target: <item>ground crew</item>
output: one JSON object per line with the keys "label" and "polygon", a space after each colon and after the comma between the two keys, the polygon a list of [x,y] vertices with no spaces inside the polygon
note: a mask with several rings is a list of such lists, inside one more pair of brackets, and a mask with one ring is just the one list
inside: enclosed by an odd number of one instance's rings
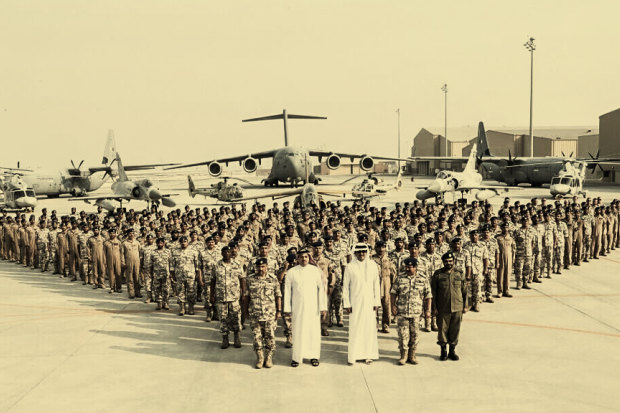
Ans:
{"label": "ground crew", "polygon": [[87,243],[88,255],[91,267],[91,271],[89,273],[89,278],[88,282],[93,284],[95,288],[105,288],[105,276],[106,268],[105,264],[104,245],[105,240],[101,234],[98,226],[93,227],[93,235],[88,239]]}
{"label": "ground crew", "polygon": [[121,265],[122,258],[121,249],[121,244],[116,235],[116,228],[112,228],[108,231],[109,239],[104,244],[104,252],[105,262],[110,288],[109,293],[118,292],[118,293],[122,292]]}
{"label": "ground crew", "polygon": [[50,232],[47,228],[47,224],[45,220],[41,220],[38,228],[36,232],[36,240],[38,255],[38,264],[41,269],[41,272],[46,272],[48,269],[50,252],[49,254],[49,232]]}
{"label": "ground crew", "polygon": [[127,239],[122,244],[121,250],[122,254],[122,269],[124,270],[125,280],[127,284],[128,296],[130,299],[141,298],[139,274],[140,264],[140,243],[135,238],[135,233],[133,228],[129,228],[126,233]]}
{"label": "ground crew", "polygon": [[397,275],[397,270],[386,252],[386,246],[384,241],[378,241],[375,245],[375,249],[376,251],[373,259],[379,267],[380,279],[381,302],[382,306],[381,331],[383,333],[389,333],[389,326],[391,322],[390,311],[391,313],[390,296],[391,285]]}
{"label": "ground crew", "polygon": [[513,297],[510,293],[510,276],[512,275],[514,258],[516,247],[515,242],[508,229],[508,223],[501,223],[501,234],[496,237],[498,245],[498,256],[497,279],[497,297]]}

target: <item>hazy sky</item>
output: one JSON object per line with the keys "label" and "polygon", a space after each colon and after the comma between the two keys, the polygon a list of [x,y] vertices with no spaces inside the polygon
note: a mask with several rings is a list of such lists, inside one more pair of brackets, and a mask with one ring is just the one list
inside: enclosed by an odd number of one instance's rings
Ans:
{"label": "hazy sky", "polygon": [[274,114],[285,108],[291,113],[328,116],[328,120],[293,120],[289,122],[290,143],[319,148],[383,155],[396,155],[397,123],[396,109],[401,108],[402,153],[407,154],[413,137],[421,127],[443,126],[444,108],[442,85],[448,83],[448,124],[453,126],[474,125],[480,120],[491,126],[527,126],[529,119],[529,54],[522,45],[530,35],[536,38],[534,77],[534,126],[598,125],[598,116],[620,107],[619,1],[338,1],[154,1],[46,1],[0,1],[0,132],[1,140],[0,165],[13,165],[17,159],[28,165],[63,166],[72,158],[98,164],[108,129],[114,129],[124,163],[159,161],[197,161],[283,146],[282,121],[241,124],[243,118]]}

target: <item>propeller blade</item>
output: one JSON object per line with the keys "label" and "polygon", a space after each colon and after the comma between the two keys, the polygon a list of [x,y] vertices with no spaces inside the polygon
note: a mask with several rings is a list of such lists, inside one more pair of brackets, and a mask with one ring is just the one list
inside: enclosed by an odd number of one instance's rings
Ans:
{"label": "propeller blade", "polygon": [[73,160],[70,160],[71,164],[74,170],[75,169],[76,169],[75,165]]}
{"label": "propeller blade", "polygon": [[572,157],[574,153],[574,151],[571,151],[570,156],[569,154],[569,158],[573,158]]}
{"label": "propeller blade", "polygon": [[84,159],[83,161],[82,159],[77,168],[79,170],[83,163],[84,163]]}

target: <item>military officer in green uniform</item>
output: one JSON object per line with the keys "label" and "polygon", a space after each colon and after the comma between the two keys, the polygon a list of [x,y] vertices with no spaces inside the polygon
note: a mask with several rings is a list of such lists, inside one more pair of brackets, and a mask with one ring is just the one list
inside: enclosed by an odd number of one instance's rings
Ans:
{"label": "military officer in green uniform", "polygon": [[[440,360],[444,361],[448,358],[455,361],[459,360],[459,356],[455,353],[455,348],[458,343],[458,339],[463,313],[467,313],[467,289],[465,275],[461,271],[454,268],[454,254],[450,251],[442,255],[443,267],[434,272],[431,279],[431,291],[433,299],[433,312],[437,315],[438,333],[438,343],[441,348]],[[447,353],[446,347],[449,343],[449,354]]]}

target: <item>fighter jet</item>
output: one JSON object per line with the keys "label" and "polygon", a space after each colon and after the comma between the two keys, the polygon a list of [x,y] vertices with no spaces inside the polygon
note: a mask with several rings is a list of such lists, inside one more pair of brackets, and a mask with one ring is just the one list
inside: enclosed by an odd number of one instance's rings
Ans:
{"label": "fighter jet", "polygon": [[157,203],[161,202],[164,206],[171,207],[177,206],[175,201],[171,198],[172,194],[161,194],[159,190],[153,186],[151,179],[129,180],[119,154],[117,152],[115,159],[117,166],[117,171],[118,179],[112,183],[111,188],[113,193],[110,195],[83,197],[69,199],[69,201],[83,201],[88,203],[95,200],[95,205],[100,206],[108,211],[113,212],[116,206],[113,201],[119,201],[122,208],[122,201],[140,200],[149,203]]}
{"label": "fighter jet", "polygon": [[26,185],[20,175],[9,173],[0,177],[0,189],[3,194],[3,202],[0,203],[0,210],[4,212],[9,212],[29,210],[33,210],[37,204],[37,198],[34,190]]}
{"label": "fighter jet", "polygon": [[[8,172],[21,175],[24,182],[36,192],[38,196],[46,196],[50,198],[55,198],[66,194],[76,197],[85,195],[89,192],[98,190],[115,172],[111,166],[114,161],[116,152],[116,145],[113,132],[109,131],[104,151],[102,162],[102,166],[82,168],[83,160],[76,166],[73,160],[71,160],[71,167],[52,172],[48,171],[38,170],[37,171],[19,168],[1,168],[9,170]],[[125,166],[125,171],[132,171],[150,169],[159,166],[169,166],[174,164],[166,164],[136,165]]]}
{"label": "fighter jet", "polygon": [[476,160],[477,148],[473,147],[466,165],[462,172],[457,172],[446,170],[440,171],[433,182],[427,187],[417,192],[417,199],[422,200],[434,197],[443,200],[445,193],[458,191],[463,195],[468,192],[476,190],[476,199],[483,201],[507,191],[512,188],[504,185],[482,185],[482,175],[476,171]]}
{"label": "fighter jet", "polygon": [[324,188],[320,188],[311,183],[307,183],[301,187],[285,189],[276,192],[262,193],[258,195],[239,199],[235,202],[240,202],[267,198],[271,198],[274,200],[284,198],[291,196],[295,196],[294,203],[302,208],[307,208],[316,205],[322,205],[323,201],[323,196],[343,197],[347,194],[351,194],[351,191]]}
{"label": "fighter jet", "polygon": [[359,159],[359,167],[365,171],[371,171],[374,166],[375,159],[384,160],[399,160],[399,158],[371,156],[366,154],[353,154],[316,150],[309,150],[301,147],[289,146],[287,124],[287,119],[328,119],[324,117],[288,114],[284,109],[282,114],[242,120],[248,122],[282,119],[284,123],[284,141],[285,147],[278,149],[226,158],[176,166],[165,169],[184,168],[203,165],[207,165],[209,173],[213,176],[220,176],[223,170],[222,163],[227,166],[231,162],[238,162],[248,174],[255,172],[263,159],[269,158],[273,159],[272,168],[268,177],[262,181],[265,186],[277,186],[281,183],[287,183],[292,186],[296,186],[302,183],[311,183],[318,184],[320,179],[311,172],[306,180],[306,169],[312,170],[312,157],[318,157],[320,163],[325,157],[326,166],[333,170],[339,168],[341,164],[341,158]]}

